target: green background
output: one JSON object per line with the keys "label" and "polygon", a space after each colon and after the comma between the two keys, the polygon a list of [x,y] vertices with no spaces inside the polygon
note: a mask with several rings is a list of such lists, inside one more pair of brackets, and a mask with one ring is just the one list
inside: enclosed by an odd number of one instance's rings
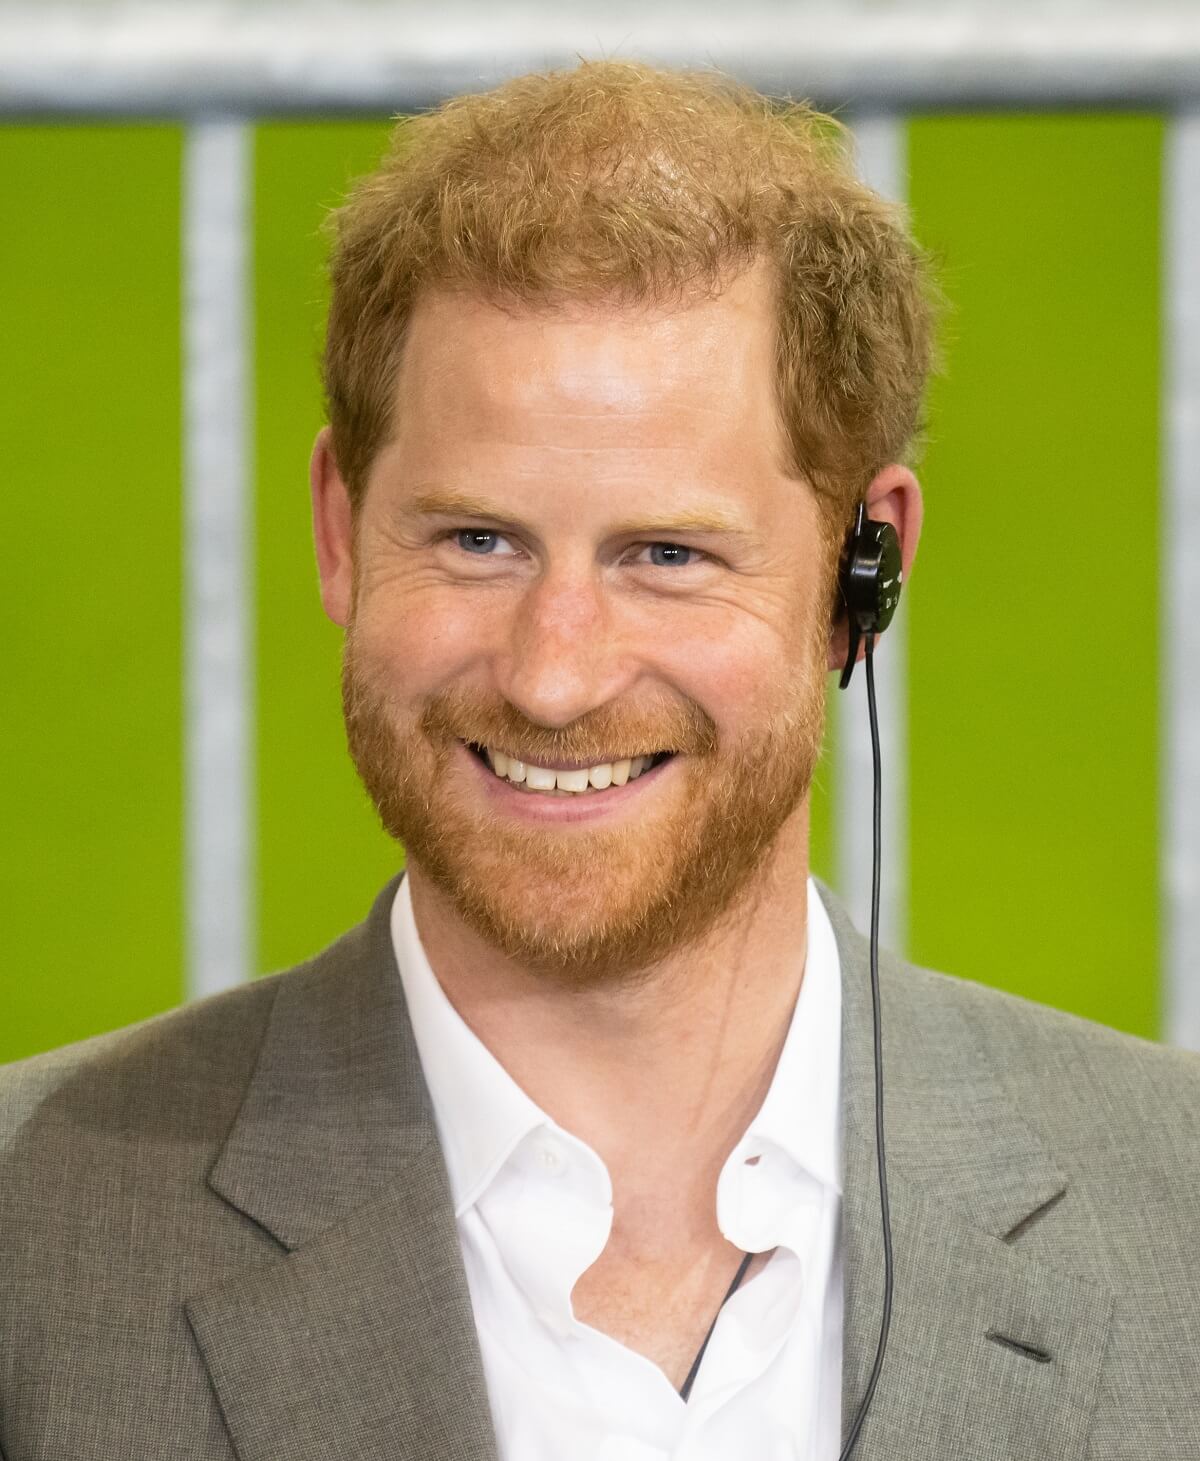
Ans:
{"label": "green background", "polygon": [[0,433],[5,461],[0,494],[0,612],[5,650],[0,685],[0,818],[0,1058],[17,1056],[137,1019],[180,999],[182,961],[181,398],[179,210],[181,135],[177,128],[152,126],[0,127]]}
{"label": "green background", "polygon": [[[1162,120],[1149,116],[914,117],[908,127],[911,207],[918,236],[939,256],[949,311],[925,457],[926,533],[909,593],[910,950],[913,957],[1152,1037],[1160,1032],[1158,521]],[[8,126],[0,130],[1,419],[8,469],[1,499],[8,571],[0,579],[6,646],[0,740],[7,775],[0,846],[0,1059],[12,1059],[168,1008],[183,997],[180,327],[180,129],[169,126]],[[308,524],[306,460],[321,414],[316,368],[323,303],[321,218],[352,177],[372,167],[387,134],[383,123],[268,123],[255,129],[253,278],[255,295],[258,968],[279,968],[312,952],[359,918],[400,857],[379,830],[345,756],[338,699],[339,634],[321,615]],[[836,864],[832,761],[822,768],[814,804],[814,863],[828,877]]]}

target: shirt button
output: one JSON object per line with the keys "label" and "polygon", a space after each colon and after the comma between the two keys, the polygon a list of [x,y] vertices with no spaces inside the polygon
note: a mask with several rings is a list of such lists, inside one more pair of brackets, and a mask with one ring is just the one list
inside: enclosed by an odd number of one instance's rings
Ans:
{"label": "shirt button", "polygon": [[544,1142],[538,1146],[538,1159],[541,1166],[548,1172],[560,1175],[565,1168],[564,1158],[555,1144]]}

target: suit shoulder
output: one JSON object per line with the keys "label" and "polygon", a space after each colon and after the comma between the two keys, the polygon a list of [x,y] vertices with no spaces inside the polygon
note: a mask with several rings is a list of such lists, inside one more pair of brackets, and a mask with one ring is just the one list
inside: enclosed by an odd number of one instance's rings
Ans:
{"label": "suit shoulder", "polygon": [[1061,1141],[1084,1140],[1101,1145],[1136,1142],[1148,1159],[1158,1147],[1194,1176],[1200,1147],[1200,1054],[1161,1045],[972,981],[908,965],[900,976],[909,986],[914,1008],[950,1010],[966,1024],[970,1040],[993,1076],[1006,1086],[1024,1117]]}
{"label": "suit shoulder", "polygon": [[909,965],[905,975],[923,986],[934,999],[940,995],[955,1002],[978,1029],[1000,1033],[1009,1032],[1019,1038],[1082,1052],[1094,1052],[1121,1066],[1157,1068],[1189,1085],[1200,1081],[1200,1054],[1167,1046],[1113,1028],[1066,1011],[954,975]]}
{"label": "suit shoulder", "polygon": [[284,974],[261,979],[183,1006],[126,1027],[0,1067],[0,1149],[32,1121],[86,1107],[92,1117],[106,1111],[114,1115],[124,1106],[157,1103],[166,1108],[207,1093],[210,1101],[214,1090],[238,1083],[239,1094],[255,1058],[281,980],[291,976]]}

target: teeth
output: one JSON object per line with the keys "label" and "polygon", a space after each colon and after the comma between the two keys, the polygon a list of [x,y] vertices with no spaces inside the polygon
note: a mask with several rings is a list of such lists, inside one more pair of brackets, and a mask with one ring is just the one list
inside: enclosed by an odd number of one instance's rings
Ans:
{"label": "teeth", "polygon": [[589,785],[589,769],[584,769],[566,771],[560,770],[555,774],[557,789],[576,793],[585,791]]}
{"label": "teeth", "polygon": [[517,784],[524,783],[530,790],[576,794],[622,786],[640,776],[652,763],[653,755],[644,755],[586,768],[566,771],[558,771],[525,763],[498,751],[486,750],[486,757],[496,776]]}

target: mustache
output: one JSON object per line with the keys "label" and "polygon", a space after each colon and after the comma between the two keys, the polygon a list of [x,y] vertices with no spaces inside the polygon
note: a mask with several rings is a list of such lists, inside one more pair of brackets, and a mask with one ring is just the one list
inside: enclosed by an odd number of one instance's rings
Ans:
{"label": "mustache", "polygon": [[448,748],[456,741],[497,748],[539,765],[539,760],[567,760],[597,765],[631,756],[668,752],[698,755],[713,754],[718,744],[717,727],[709,715],[692,701],[665,704],[651,712],[636,712],[601,706],[563,727],[548,727],[531,721],[508,702],[486,698],[460,689],[443,691],[429,699],[420,716],[420,727],[433,744]]}

